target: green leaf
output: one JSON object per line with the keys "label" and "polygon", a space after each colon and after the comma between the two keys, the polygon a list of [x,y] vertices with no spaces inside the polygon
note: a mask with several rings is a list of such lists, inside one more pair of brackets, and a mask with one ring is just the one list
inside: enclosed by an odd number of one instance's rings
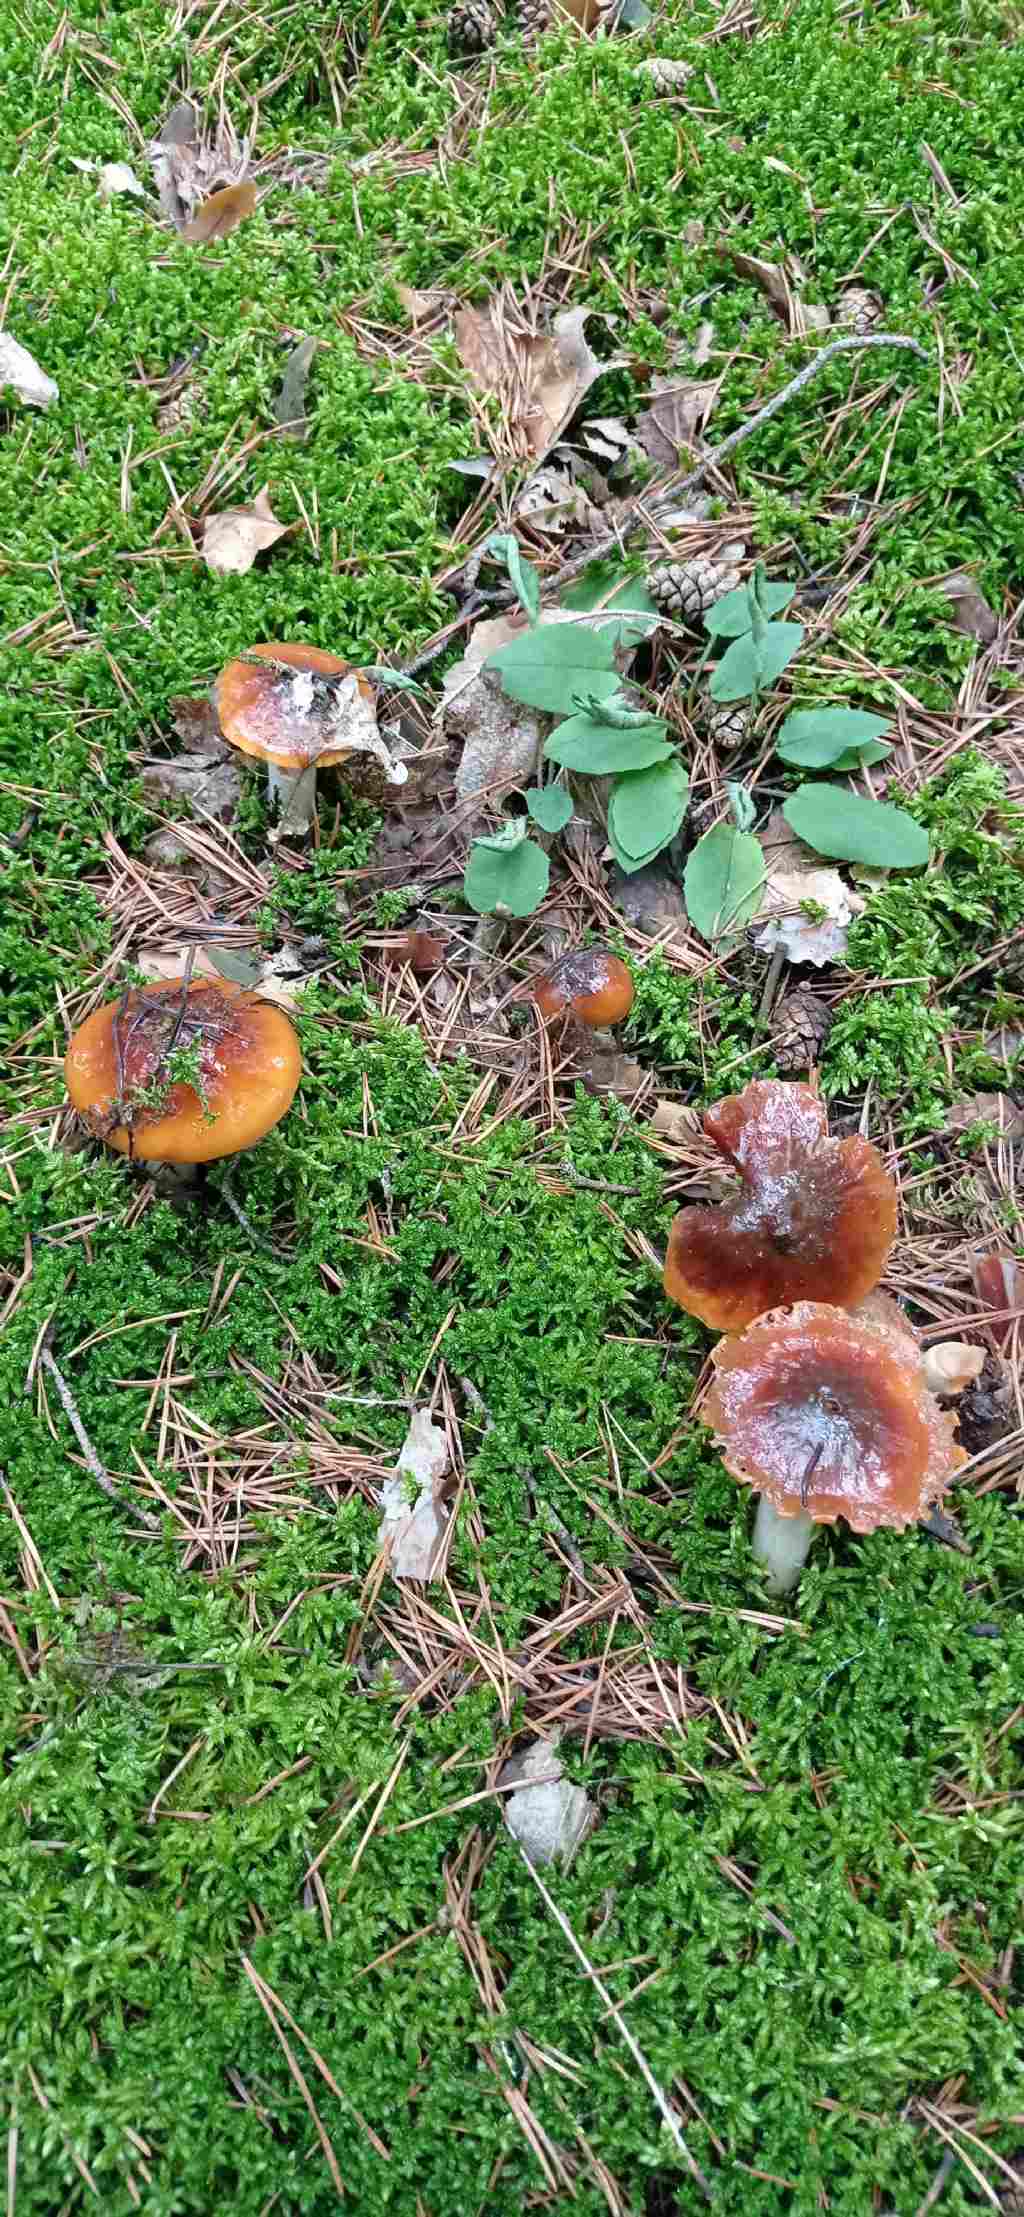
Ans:
{"label": "green leaf", "polygon": [[[608,614],[608,623],[602,622],[602,633],[613,638],[617,645],[634,645],[651,634],[660,620],[660,612],[642,577],[625,575],[618,563],[598,562],[589,567],[582,579],[565,594],[562,606],[575,611],[597,611]],[[616,623],[613,616],[616,611],[632,611],[632,617],[626,616]]]}
{"label": "green leaf", "polygon": [[859,794],[844,786],[826,782],[804,785],[784,803],[783,814],[793,830],[818,852],[831,858],[890,868],[918,867],[929,861],[929,834],[905,811]]}
{"label": "green leaf", "polygon": [[479,914],[491,914],[501,908],[517,918],[529,915],[538,907],[548,891],[550,868],[547,855],[531,840],[523,838],[513,847],[497,852],[492,842],[474,841],[465,875],[464,890],[469,905]]}
{"label": "green leaf", "polygon": [[689,776],[674,754],[670,760],[617,777],[611,792],[608,820],[609,835],[621,865],[628,873],[642,867],[677,834],[685,814],[689,790]]}
{"label": "green leaf", "polygon": [[258,985],[261,975],[261,967],[249,955],[225,949],[214,943],[206,943],[202,951],[214,969],[222,976],[246,988],[253,988]]}
{"label": "green leaf", "polygon": [[794,712],[785,719],[776,742],[777,753],[783,760],[805,768],[827,768],[835,766],[848,754],[852,755],[854,767],[862,757],[861,751],[867,744],[878,741],[890,727],[888,719],[853,709],[839,707]]}
{"label": "green leaf", "polygon": [[893,752],[892,744],[880,741],[865,741],[858,746],[848,749],[831,764],[830,768],[835,771],[850,772],[872,765],[883,760]]}
{"label": "green leaf", "polygon": [[756,812],[754,803],[748,790],[741,783],[727,780],[727,792],[733,820],[738,830],[745,832],[751,829],[755,819]]}
{"label": "green leaf", "polygon": [[661,719],[652,718],[642,727],[626,731],[611,728],[582,712],[558,725],[545,744],[544,757],[583,775],[602,775],[639,770],[668,759],[674,751],[665,736],[667,727]]}
{"label": "green leaf", "polygon": [[523,556],[516,539],[512,534],[494,533],[487,541],[487,550],[505,563],[511,583],[532,626],[537,622],[540,605],[540,577],[536,567]]}
{"label": "green leaf", "polygon": [[410,693],[424,699],[428,697],[426,688],[414,678],[399,670],[392,669],[385,665],[364,665],[361,672],[368,680],[382,689]]}
{"label": "green leaf", "polygon": [[772,623],[766,624],[763,639],[757,643],[751,633],[735,639],[714,671],[710,684],[711,697],[716,701],[726,702],[749,697],[772,686],[799,649],[805,630],[800,623]]}
{"label": "green leaf", "polygon": [[573,807],[571,796],[561,786],[551,785],[545,788],[531,788],[527,790],[525,796],[530,818],[546,833],[555,834],[562,830],[572,817]]}
{"label": "green leaf", "polygon": [[[752,593],[749,585],[744,584],[718,600],[704,615],[704,626],[712,636],[738,638],[752,629]],[[794,582],[766,583],[761,592],[761,606],[767,616],[777,615],[790,604],[796,589]]]}
{"label": "green leaf", "polygon": [[551,713],[569,713],[584,692],[602,700],[620,689],[620,678],[614,662],[614,640],[608,632],[598,633],[576,624],[553,624],[531,630],[494,651],[483,667],[497,671],[504,689],[512,698]]}
{"label": "green leaf", "polygon": [[766,874],[763,852],[756,837],[729,824],[720,824],[700,838],[688,859],[684,874],[684,892],[689,919],[707,940],[712,941],[726,933],[738,931],[753,916],[759,905]]}

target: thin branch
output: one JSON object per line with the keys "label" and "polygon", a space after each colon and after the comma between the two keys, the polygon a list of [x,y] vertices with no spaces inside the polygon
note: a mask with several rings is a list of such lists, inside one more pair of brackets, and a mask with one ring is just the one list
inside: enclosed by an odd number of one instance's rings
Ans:
{"label": "thin branch", "polygon": [[691,2174],[708,2201],[713,2201],[712,2188],[687,2147],[674,2112],[619,2008],[588,1958],[565,1915],[559,1907],[522,1846],[517,1842],[522,1859],[547,1908],[559,1926],[581,1966],[593,1984],[640,2071],[676,2147]]}
{"label": "thin branch", "polygon": [[138,1508],[134,1502],[120,1491],[103,1466],[86,1432],[72,1393],[49,1348],[44,1347],[40,1357],[41,1364],[52,1377],[65,1412],[91,1474],[104,1493],[119,1509],[126,1511],[149,1532],[160,1532],[160,1522]]}

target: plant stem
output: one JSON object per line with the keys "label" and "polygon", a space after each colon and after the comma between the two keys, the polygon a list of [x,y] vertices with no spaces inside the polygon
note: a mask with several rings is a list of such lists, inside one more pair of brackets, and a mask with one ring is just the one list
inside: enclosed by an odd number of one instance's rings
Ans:
{"label": "plant stem", "polygon": [[787,1593],[798,1583],[816,1528],[814,1518],[802,1511],[790,1516],[782,1516],[763,1496],[759,1501],[753,1539],[753,1552],[767,1572],[766,1586],[769,1593],[776,1596]]}

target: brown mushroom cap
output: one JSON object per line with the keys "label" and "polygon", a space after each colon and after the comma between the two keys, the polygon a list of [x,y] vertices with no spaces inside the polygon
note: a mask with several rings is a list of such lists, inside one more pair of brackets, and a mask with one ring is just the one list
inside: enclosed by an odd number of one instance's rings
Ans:
{"label": "brown mushroom cap", "polygon": [[568,1012],[587,1028],[600,1029],[621,1023],[629,1015],[634,999],[633,981],[626,963],[606,948],[593,947],[570,951],[534,982],[533,998],[543,1018],[549,1021]]}
{"label": "brown mushroom cap", "polygon": [[[297,775],[312,766],[325,767],[344,761],[352,751],[348,746],[329,744],[328,697],[322,689],[310,699],[289,674],[340,677],[351,673],[348,662],[313,645],[266,642],[248,649],[250,659],[232,659],[216,681],[215,700],[224,739],[244,752]],[[373,687],[359,672],[351,672],[367,705],[374,705]],[[257,665],[264,660],[271,665],[266,670]]]}
{"label": "brown mushroom cap", "polygon": [[[283,1012],[227,980],[192,980],[183,1000],[185,979],[146,985],[93,1012],[72,1037],[65,1060],[65,1077],[70,1101],[94,1133],[114,1149],[140,1159],[182,1164],[211,1161],[253,1146],[283,1117],[295,1094],[301,1072],[301,1057],[297,1033]],[[172,1048],[197,1049],[205,1103],[190,1083],[174,1082],[153,1106],[153,1089],[160,1090],[166,1055]]]}
{"label": "brown mushroom cap", "polygon": [[920,1355],[905,1331],[828,1304],[804,1302],[766,1314],[741,1335],[724,1339],[714,1352],[715,1378],[701,1413],[715,1433],[728,1471],[761,1493],[781,1516],[810,1515],[816,1522],[833,1523],[841,1516],[859,1533],[889,1525],[900,1530],[919,1519],[967,1458],[954,1439],[955,1423],[927,1389]]}
{"label": "brown mushroom cap", "polygon": [[795,1300],[822,1300],[850,1307],[877,1285],[896,1232],[896,1190],[876,1149],[861,1138],[830,1139],[823,1104],[807,1085],[756,1081],[716,1105],[704,1117],[704,1131],[737,1168],[742,1182],[738,1192],[715,1207],[690,1206],[676,1215],[671,1228],[664,1280],[666,1294],[713,1329],[738,1330],[769,1310]]}

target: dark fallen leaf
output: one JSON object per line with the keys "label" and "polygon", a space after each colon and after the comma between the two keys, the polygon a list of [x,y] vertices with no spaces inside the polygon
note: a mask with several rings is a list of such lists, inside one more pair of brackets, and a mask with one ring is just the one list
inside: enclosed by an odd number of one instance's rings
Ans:
{"label": "dark fallen leaf", "polygon": [[922,1523],[922,1529],[930,1537],[965,1555],[970,1555],[971,1550],[956,1519],[947,1514],[936,1502]]}
{"label": "dark fallen leaf", "polygon": [[310,425],[305,413],[306,394],[311,367],[318,345],[316,338],[306,337],[289,354],[285,364],[280,387],[273,401],[273,413],[276,421],[290,438],[304,442],[309,436]]}
{"label": "dark fallen leaf", "polygon": [[229,235],[253,212],[257,203],[257,189],[250,180],[220,188],[198,205],[193,219],[183,227],[180,234],[185,243],[210,243]]}
{"label": "dark fallen leaf", "polygon": [[957,570],[941,580],[938,588],[951,604],[951,622],[954,630],[988,645],[999,635],[999,619],[987,602],[969,573]]}
{"label": "dark fallen leaf", "polygon": [[223,948],[212,942],[204,946],[203,951],[208,961],[220,975],[248,989],[256,987],[261,979],[261,966],[249,956]]}

